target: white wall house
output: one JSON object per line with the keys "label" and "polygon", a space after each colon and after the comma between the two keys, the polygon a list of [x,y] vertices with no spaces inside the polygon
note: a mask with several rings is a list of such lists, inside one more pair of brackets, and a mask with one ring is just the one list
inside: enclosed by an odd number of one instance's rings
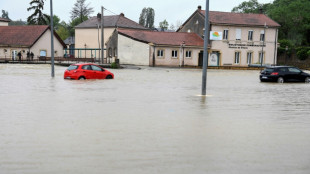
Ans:
{"label": "white wall house", "polygon": [[199,64],[202,60],[203,41],[197,34],[193,33],[160,32],[142,30],[120,29],[116,29],[107,42],[106,46],[108,50],[108,56],[114,58],[112,59],[118,58],[121,64],[145,65],[148,66],[168,66],[172,67],[187,66],[199,66]]}

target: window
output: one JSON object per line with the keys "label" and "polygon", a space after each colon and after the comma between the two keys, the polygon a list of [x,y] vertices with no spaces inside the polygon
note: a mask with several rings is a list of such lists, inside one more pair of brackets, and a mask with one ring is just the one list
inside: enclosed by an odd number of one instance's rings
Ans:
{"label": "window", "polygon": [[240,64],[240,52],[235,52],[235,56],[234,63],[236,64]]}
{"label": "window", "polygon": [[223,40],[228,40],[228,31],[230,30],[226,29],[223,31]]}
{"label": "window", "polygon": [[236,40],[241,40],[241,29],[236,29]]}
{"label": "window", "polygon": [[117,57],[117,48],[114,48],[114,56]]}
{"label": "window", "polygon": [[296,68],[288,68],[288,71],[294,73],[300,73],[302,71]]}
{"label": "window", "polygon": [[264,61],[264,52],[263,55],[261,51],[259,54],[259,62],[261,65]]}
{"label": "window", "polygon": [[253,30],[249,30],[248,33],[248,41],[253,41]]}
{"label": "window", "polygon": [[260,36],[260,41],[265,41],[265,35],[264,30],[262,30]]}
{"label": "window", "polygon": [[176,50],[172,50],[172,58],[177,58],[178,56],[178,51]]}
{"label": "window", "polygon": [[102,71],[102,69],[97,66],[93,65],[91,65],[92,69],[92,70],[97,71]]}
{"label": "window", "polygon": [[40,50],[40,57],[46,57],[47,55],[47,51],[45,50]]}
{"label": "window", "polygon": [[185,57],[187,58],[191,58],[192,56],[192,51],[187,50],[185,53]]}
{"label": "window", "polygon": [[91,70],[91,69],[90,65],[84,65],[82,68],[82,69],[87,70]]}
{"label": "window", "polygon": [[189,33],[191,33],[191,30],[189,29],[186,31]]}
{"label": "window", "polygon": [[161,59],[164,55],[164,50],[157,50],[157,57],[161,57]]}
{"label": "window", "polygon": [[248,52],[247,55],[247,64],[252,64],[252,52]]}

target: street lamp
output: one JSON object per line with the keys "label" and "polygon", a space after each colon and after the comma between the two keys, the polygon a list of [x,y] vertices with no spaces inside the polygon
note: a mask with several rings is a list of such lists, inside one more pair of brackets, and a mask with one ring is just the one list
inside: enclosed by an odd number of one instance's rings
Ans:
{"label": "street lamp", "polygon": [[265,32],[266,32],[266,28],[268,28],[266,24],[266,23],[265,21],[264,27],[264,31],[262,39],[263,42],[262,45],[261,60],[260,59],[261,67],[262,67],[263,60],[264,56],[264,51],[263,47],[264,49],[266,35]]}
{"label": "street lamp", "polygon": [[208,52],[207,47],[208,49],[209,35],[209,0],[206,0],[205,20],[205,25],[204,40],[204,44],[203,61],[203,67],[202,84],[202,95],[206,95],[207,76],[208,56]]}
{"label": "street lamp", "polygon": [[86,43],[84,44],[85,50],[85,59],[86,57],[86,45],[87,47]]}
{"label": "street lamp", "polygon": [[50,27],[51,31],[51,77],[54,77],[55,76],[54,67],[54,42],[53,38],[54,36],[53,23],[53,9],[52,0],[50,0],[50,13],[51,29]]}

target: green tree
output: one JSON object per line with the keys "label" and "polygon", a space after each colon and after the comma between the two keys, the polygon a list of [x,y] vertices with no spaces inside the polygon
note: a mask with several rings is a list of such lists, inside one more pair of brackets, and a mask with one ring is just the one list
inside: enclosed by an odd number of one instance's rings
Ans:
{"label": "green tree", "polygon": [[10,19],[9,16],[8,12],[4,10],[2,10],[2,14],[1,18],[8,19]]}
{"label": "green tree", "polygon": [[26,21],[22,21],[21,19],[19,20],[9,22],[9,26],[18,26],[27,25],[27,22]]}
{"label": "green tree", "polygon": [[87,20],[88,18],[94,11],[92,7],[89,7],[90,4],[87,4],[86,6],[85,1],[87,0],[77,0],[77,2],[75,3],[73,8],[71,12],[71,20],[77,19],[77,18],[81,20],[80,22],[83,22],[85,18]]}
{"label": "green tree", "polygon": [[147,28],[152,28],[150,29],[154,28],[154,23],[155,13],[154,9],[149,7],[150,8],[143,8],[141,13],[140,16],[139,20],[139,24]]}
{"label": "green tree", "polygon": [[27,18],[27,21],[29,25],[47,25],[49,20],[49,15],[45,14],[42,12],[44,8],[44,0],[33,0],[30,2],[30,6],[32,6],[26,9],[29,11],[34,10],[34,13]]}
{"label": "green tree", "polygon": [[236,7],[235,6],[232,10],[232,12],[245,13],[260,13],[260,10],[266,11],[269,4],[261,4],[256,0],[248,0],[250,1],[245,1],[240,4]]}
{"label": "green tree", "polygon": [[165,20],[159,23],[159,27],[161,28],[161,30],[165,31],[163,30],[167,30],[169,25],[166,19]]}
{"label": "green tree", "polygon": [[[61,23],[60,22],[60,18],[56,15],[54,15],[53,18],[53,24],[54,30],[58,30],[59,26],[60,28]],[[50,19],[46,19],[47,21],[47,25],[50,25],[51,24]]]}
{"label": "green tree", "polygon": [[291,41],[295,45],[310,45],[310,0],[296,0],[292,1],[286,0],[275,0],[268,10],[268,15],[274,20],[278,22],[281,26],[279,30],[279,39],[287,39]]}

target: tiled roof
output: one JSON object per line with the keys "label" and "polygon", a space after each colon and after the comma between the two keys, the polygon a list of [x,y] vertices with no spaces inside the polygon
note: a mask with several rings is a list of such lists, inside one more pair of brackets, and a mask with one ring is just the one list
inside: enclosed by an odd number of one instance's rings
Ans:
{"label": "tiled roof", "polygon": [[[239,13],[225,12],[209,11],[209,20],[211,24],[233,25],[240,25],[259,26],[264,26],[265,24],[265,22],[268,27],[280,27],[280,25],[276,22],[271,19],[265,15],[263,14],[257,14]],[[204,16],[205,16],[205,10],[197,10]]]}
{"label": "tiled roof", "polygon": [[152,43],[158,45],[174,45],[172,46],[180,45],[184,42],[185,46],[197,46],[201,47],[205,44],[204,43],[203,39],[198,36],[197,34],[193,33],[172,32],[161,32],[142,30],[138,30],[122,29],[118,29],[119,34],[123,35],[130,38],[146,43]]}
{"label": "tiled roof", "polygon": [[[111,27],[116,28],[114,27],[125,28],[144,29],[148,29],[131,20],[127,18],[122,15],[115,15],[113,16],[104,16],[104,27],[107,28]],[[92,17],[75,27],[78,28],[97,28],[99,23],[100,25],[100,21],[98,22],[97,17],[98,16]]]}
{"label": "tiled roof", "polygon": [[[15,46],[30,47],[34,44],[35,44],[38,39],[49,29],[49,26],[45,25],[34,25],[30,26],[0,26],[0,45],[9,46]],[[54,33],[56,37],[60,42],[64,47],[65,45],[56,33]]]}
{"label": "tiled roof", "polygon": [[0,18],[0,22],[10,22],[11,20],[3,18]]}

